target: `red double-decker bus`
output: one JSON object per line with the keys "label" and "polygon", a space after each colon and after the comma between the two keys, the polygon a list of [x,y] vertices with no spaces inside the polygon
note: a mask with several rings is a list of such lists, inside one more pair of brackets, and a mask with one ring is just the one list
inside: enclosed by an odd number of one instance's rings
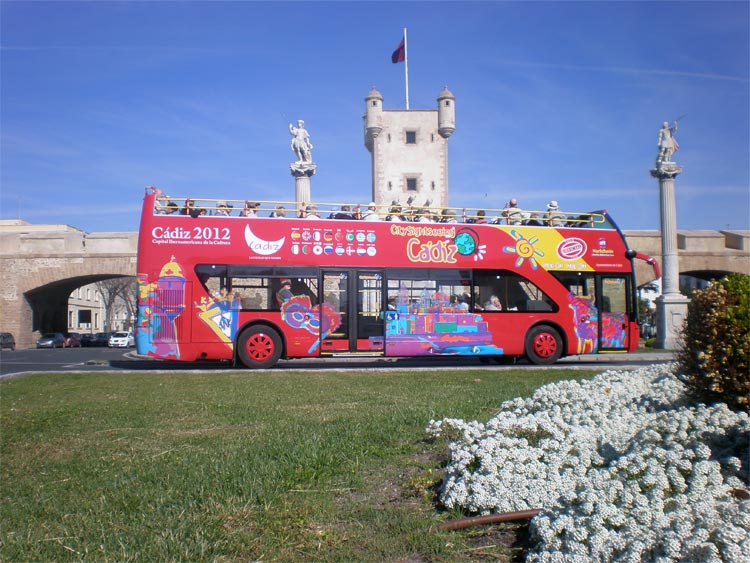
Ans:
{"label": "red double-decker bus", "polygon": [[606,211],[557,215],[563,226],[534,226],[523,224],[444,223],[403,221],[409,216],[373,221],[350,219],[284,218],[267,216],[274,206],[266,203],[250,212],[260,216],[238,217],[239,203],[228,217],[226,203],[213,200],[190,200],[183,209],[158,197],[159,193],[147,188],[140,226],[137,269],[139,292],[136,344],[139,354],[174,360],[230,360],[251,368],[268,368],[282,358],[364,355],[391,357],[460,355],[487,358],[526,357],[535,364],[549,364],[566,355],[634,351],[639,340],[633,260],[637,258]]}

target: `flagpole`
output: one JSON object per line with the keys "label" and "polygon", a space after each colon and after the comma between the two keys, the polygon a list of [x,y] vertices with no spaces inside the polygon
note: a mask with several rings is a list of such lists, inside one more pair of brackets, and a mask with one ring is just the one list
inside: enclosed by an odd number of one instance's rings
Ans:
{"label": "flagpole", "polygon": [[406,106],[406,110],[409,110],[409,95],[408,72],[408,55],[407,32],[407,28],[404,28],[404,44],[405,72]]}

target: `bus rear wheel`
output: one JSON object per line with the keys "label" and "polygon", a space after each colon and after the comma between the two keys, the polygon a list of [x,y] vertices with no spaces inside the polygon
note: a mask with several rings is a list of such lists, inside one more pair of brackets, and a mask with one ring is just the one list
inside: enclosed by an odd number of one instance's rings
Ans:
{"label": "bus rear wheel", "polygon": [[554,328],[542,325],[535,327],[529,331],[526,337],[526,355],[531,362],[537,365],[547,365],[555,363],[562,356],[562,340],[559,334]]}
{"label": "bus rear wheel", "polygon": [[269,368],[276,364],[281,355],[282,349],[282,345],[281,338],[276,330],[267,326],[262,326],[258,325],[249,327],[241,333],[238,339],[238,354],[241,361],[247,368]]}

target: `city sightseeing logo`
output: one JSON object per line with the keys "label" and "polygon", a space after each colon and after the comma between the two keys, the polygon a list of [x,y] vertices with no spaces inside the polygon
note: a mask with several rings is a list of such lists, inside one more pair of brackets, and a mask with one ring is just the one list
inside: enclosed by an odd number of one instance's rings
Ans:
{"label": "city sightseeing logo", "polygon": [[251,250],[257,254],[266,256],[276,254],[284,245],[286,237],[283,237],[275,241],[264,240],[256,236],[251,230],[249,225],[246,225],[244,234],[246,243]]}

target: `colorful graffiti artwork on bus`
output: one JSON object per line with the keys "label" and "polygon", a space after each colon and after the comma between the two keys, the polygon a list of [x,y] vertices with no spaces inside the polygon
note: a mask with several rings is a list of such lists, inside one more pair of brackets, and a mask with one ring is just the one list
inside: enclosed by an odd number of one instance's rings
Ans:
{"label": "colorful graffiti artwork on bus", "polygon": [[627,316],[625,312],[607,312],[602,314],[602,348],[621,349],[626,348],[627,326]]}
{"label": "colorful graffiti artwork on bus", "polygon": [[582,354],[591,353],[597,351],[598,333],[598,311],[591,299],[577,296],[572,293],[568,294],[569,305],[573,312],[575,331],[577,339],[577,353]]}
{"label": "colorful graffiti artwork on bus", "polygon": [[140,296],[139,303],[137,344],[139,353],[144,354],[152,353],[159,357],[180,359],[180,354],[177,339],[175,320],[185,309],[185,280],[182,267],[175,261],[174,256],[163,266],[158,277],[154,282],[150,282],[147,275],[138,274],[138,283]]}
{"label": "colorful graffiti artwork on bus", "polygon": [[200,303],[196,303],[195,306],[198,311],[198,318],[202,320],[226,345],[232,348],[237,331],[239,320],[239,311],[241,307],[241,301],[238,295],[223,290],[218,294],[207,297],[203,296]]}
{"label": "colorful graffiti artwork on bus", "polygon": [[406,289],[402,287],[395,304],[395,310],[386,311],[386,345],[388,354],[403,355],[503,355],[503,349],[492,345],[492,334],[488,330],[487,322],[480,316],[469,312],[455,304],[451,304],[448,296],[440,292],[430,296],[425,291],[418,300],[410,301]]}
{"label": "colorful graffiti artwork on bus", "polygon": [[318,338],[309,350],[310,354],[328,334],[336,330],[341,324],[341,316],[331,305],[325,302],[319,305],[312,306],[310,297],[306,295],[296,295],[287,299],[281,306],[281,318],[289,327],[306,331]]}

